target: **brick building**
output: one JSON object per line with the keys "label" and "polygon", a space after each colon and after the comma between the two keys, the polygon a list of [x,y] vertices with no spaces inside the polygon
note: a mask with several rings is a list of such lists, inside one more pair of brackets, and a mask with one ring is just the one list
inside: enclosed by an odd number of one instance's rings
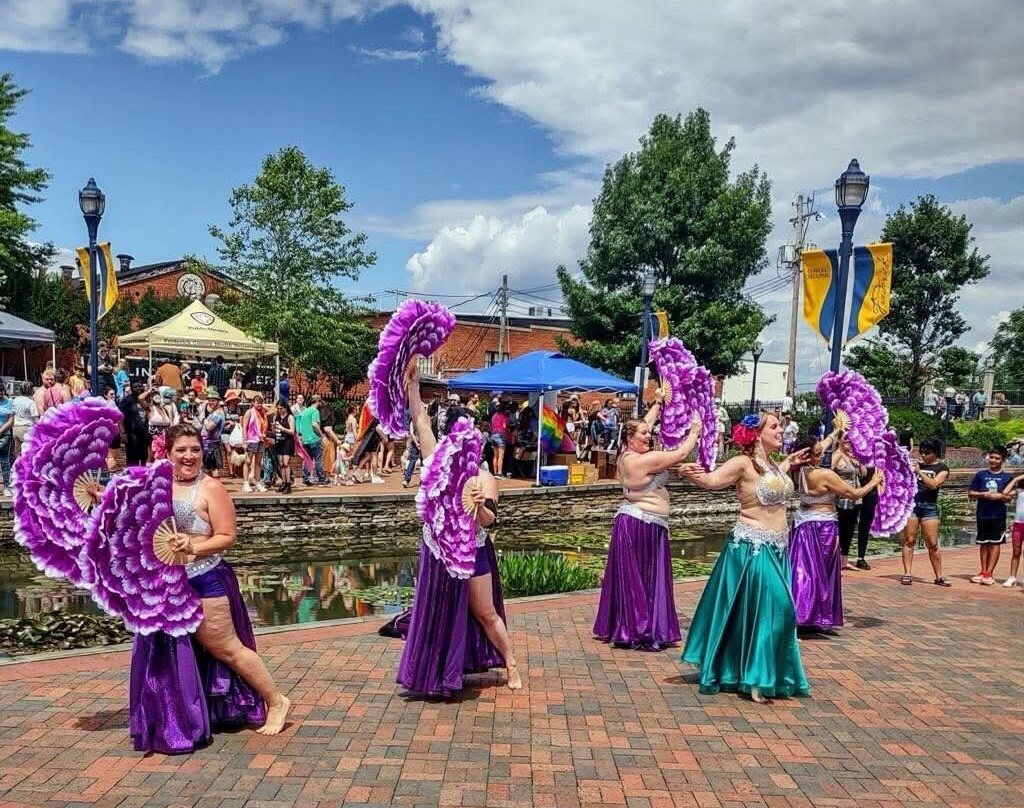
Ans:
{"label": "brick building", "polygon": [[[193,272],[182,259],[132,266],[133,255],[119,254],[117,258],[119,265],[116,271],[120,298],[137,300],[150,288],[156,296],[164,298],[181,297],[204,300],[210,295],[220,295],[225,287],[236,290],[239,286],[228,275],[212,267],[202,273]],[[62,266],[64,278],[82,288],[82,281],[73,266]]]}

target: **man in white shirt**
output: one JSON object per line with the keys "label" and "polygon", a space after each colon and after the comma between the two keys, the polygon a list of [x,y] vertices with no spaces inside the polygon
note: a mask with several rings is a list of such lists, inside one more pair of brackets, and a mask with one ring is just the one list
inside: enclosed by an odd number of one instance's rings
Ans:
{"label": "man in white shirt", "polygon": [[723,405],[720,398],[716,398],[714,401],[716,409],[716,430],[717,448],[718,458],[723,457],[725,452],[725,441],[730,423],[729,413]]}
{"label": "man in white shirt", "polygon": [[787,394],[783,397],[782,402],[781,411],[782,415],[792,415],[793,411],[794,399],[789,395]]}

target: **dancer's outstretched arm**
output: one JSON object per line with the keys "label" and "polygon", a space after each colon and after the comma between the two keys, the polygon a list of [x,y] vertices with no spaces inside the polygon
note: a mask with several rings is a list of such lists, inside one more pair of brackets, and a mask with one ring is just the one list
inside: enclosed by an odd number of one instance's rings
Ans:
{"label": "dancer's outstretched arm", "polygon": [[706,490],[722,490],[734,486],[753,466],[751,459],[744,455],[731,458],[712,472],[708,472],[698,463],[690,463],[681,465],[679,470],[681,475],[688,481]]}
{"label": "dancer's outstretched arm", "polygon": [[432,430],[429,417],[423,404],[420,392],[420,379],[418,369],[414,361],[410,366],[406,374],[406,384],[410,413],[411,425],[415,432],[420,445],[421,457],[427,457],[434,452],[437,442]]}

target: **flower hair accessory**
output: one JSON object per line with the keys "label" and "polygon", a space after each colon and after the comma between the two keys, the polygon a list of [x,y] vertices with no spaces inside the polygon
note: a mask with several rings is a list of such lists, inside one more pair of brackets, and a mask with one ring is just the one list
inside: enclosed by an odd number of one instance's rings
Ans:
{"label": "flower hair accessory", "polygon": [[758,428],[760,424],[760,416],[755,414],[749,414],[732,428],[732,439],[733,443],[739,446],[746,446],[755,442],[758,437]]}

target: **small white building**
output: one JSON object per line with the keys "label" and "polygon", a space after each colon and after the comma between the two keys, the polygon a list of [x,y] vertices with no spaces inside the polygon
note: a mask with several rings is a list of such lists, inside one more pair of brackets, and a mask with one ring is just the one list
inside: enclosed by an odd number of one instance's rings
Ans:
{"label": "small white building", "polygon": [[[757,363],[756,400],[765,403],[780,403],[786,393],[788,368],[787,363],[762,360]],[[746,357],[742,360],[743,368],[739,374],[724,379],[722,383],[722,399],[725,404],[748,404],[751,397],[751,386],[753,379],[753,357]]]}

